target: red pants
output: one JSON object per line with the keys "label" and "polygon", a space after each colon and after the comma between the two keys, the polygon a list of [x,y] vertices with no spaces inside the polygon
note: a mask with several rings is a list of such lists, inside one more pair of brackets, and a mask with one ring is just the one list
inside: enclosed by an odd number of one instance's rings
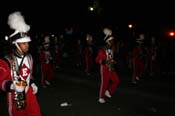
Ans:
{"label": "red pants", "polygon": [[9,115],[12,116],[41,116],[40,108],[38,103],[36,95],[33,95],[32,91],[33,93],[33,91],[31,87],[29,87],[29,89],[27,93],[26,94],[26,108],[23,110],[17,110],[15,105],[14,94],[15,93],[8,93],[8,100],[7,98],[8,107]]}
{"label": "red pants", "polygon": [[108,71],[108,68],[105,66],[101,66],[101,79],[100,92],[99,96],[100,98],[104,98],[105,97],[105,93],[107,89],[111,94],[115,94],[114,93],[116,90],[119,84],[119,77],[117,73],[113,71],[113,72]]}
{"label": "red pants", "polygon": [[91,57],[89,57],[85,59],[85,66],[86,64],[85,69],[86,74],[87,73],[91,73],[93,65],[93,58]]}
{"label": "red pants", "polygon": [[133,64],[133,78],[138,77],[136,76],[141,77],[144,72],[145,66],[143,62],[139,60],[135,60]]}
{"label": "red pants", "polygon": [[54,74],[54,69],[52,65],[53,64],[44,64],[46,63],[42,64],[42,77],[41,84],[44,85],[45,84],[45,80],[49,81],[53,81],[55,79]]}

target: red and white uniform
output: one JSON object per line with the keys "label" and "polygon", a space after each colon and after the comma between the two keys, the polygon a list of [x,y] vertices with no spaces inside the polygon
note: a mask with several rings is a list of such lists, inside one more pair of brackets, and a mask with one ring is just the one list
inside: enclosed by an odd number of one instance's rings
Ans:
{"label": "red and white uniform", "polygon": [[50,81],[49,82],[54,80],[55,79],[54,74],[54,70],[52,62],[53,58],[52,60],[51,52],[48,50],[43,50],[40,52],[40,56],[39,56],[41,64],[42,78],[41,83],[44,87],[46,83],[46,81]]}
{"label": "red and white uniform", "polygon": [[88,75],[89,74],[91,73],[94,62],[92,61],[94,60],[93,55],[93,50],[92,46],[88,45],[90,46],[87,46],[84,50],[85,64],[85,71]]}
{"label": "red and white uniform", "polygon": [[[23,109],[17,110],[15,104],[14,95],[15,90],[11,89],[10,86],[12,82],[14,79],[13,72],[12,68],[10,68],[6,60],[0,59],[0,76],[1,74],[0,83],[0,89],[7,92],[7,103],[9,114],[11,116],[41,116],[40,108],[38,102],[37,103],[37,98],[35,94],[33,94],[33,90],[31,85],[33,77],[32,76],[33,60],[31,56],[29,54],[25,56],[23,62],[19,71],[19,76],[17,76],[21,78],[21,80],[25,80],[27,83],[27,87],[25,88],[26,104],[27,102],[26,107],[27,108]],[[10,64],[11,66],[12,64],[12,62],[11,61],[15,62],[18,67],[21,61],[23,59],[14,55],[14,58],[10,57],[8,58],[13,60],[9,60]]]}
{"label": "red and white uniform", "polygon": [[144,71],[145,67],[143,60],[141,57],[142,55],[142,48],[140,47],[135,47],[133,50],[133,54],[132,52],[133,58],[132,60],[133,64],[133,78],[132,76],[133,79],[131,80],[135,81],[136,79],[141,77]]}
{"label": "red and white uniform", "polygon": [[102,62],[106,62],[108,59],[109,58],[113,59],[113,51],[110,49],[102,48],[104,49],[99,49],[98,54],[96,58],[96,62],[100,64],[101,79],[101,83],[100,88],[99,98],[103,98],[105,97],[105,93],[107,89],[111,94],[115,94],[114,93],[116,90],[118,86],[119,82],[119,77],[116,71],[109,71],[109,68],[106,63],[102,63]]}

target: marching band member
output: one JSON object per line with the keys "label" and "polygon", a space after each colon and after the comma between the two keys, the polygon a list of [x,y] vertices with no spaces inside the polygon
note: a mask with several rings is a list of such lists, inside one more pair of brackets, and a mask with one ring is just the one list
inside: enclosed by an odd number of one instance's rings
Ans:
{"label": "marching band member", "polygon": [[140,79],[143,75],[145,69],[144,60],[144,55],[142,45],[144,38],[144,34],[140,34],[138,39],[136,39],[136,45],[133,49],[132,54],[132,60],[133,68],[132,83],[135,84],[136,84],[139,79],[140,81]]}
{"label": "marching band member", "polygon": [[34,79],[32,75],[33,64],[33,60],[32,56],[28,53],[29,47],[29,43],[31,40],[27,33],[31,27],[25,23],[24,19],[20,12],[15,12],[11,14],[10,14],[8,18],[8,23],[10,27],[10,28],[15,30],[15,32],[8,37],[5,38],[9,40],[10,40],[14,46],[14,49],[12,49],[12,52],[6,55],[5,55],[4,59],[0,59],[0,76],[1,74],[0,83],[0,87],[3,91],[7,92],[7,101],[8,111],[10,116],[41,116],[40,108],[39,103],[38,103],[36,94],[38,90],[38,88],[34,82]]}
{"label": "marching band member", "polygon": [[116,60],[115,62],[114,57],[114,50],[112,49],[114,45],[114,37],[112,35],[112,30],[108,28],[104,28],[104,30],[103,31],[106,36],[104,39],[105,43],[106,42],[104,47],[100,49],[99,50],[96,59],[96,61],[99,65],[100,63],[101,80],[100,90],[99,97],[99,102],[101,103],[105,103],[105,96],[111,98],[111,96],[116,90],[118,86],[119,82],[119,77],[115,69]]}
{"label": "marching band member", "polygon": [[87,76],[90,76],[91,74],[94,62],[94,60],[93,53],[94,55],[93,51],[94,53],[93,46],[93,36],[92,35],[88,33],[86,39],[86,47],[84,49],[85,65],[85,71]]}
{"label": "marching band member", "polygon": [[45,36],[43,44],[43,48],[40,52],[39,56],[41,64],[41,74],[42,72],[41,84],[45,89],[46,85],[51,85],[51,81],[52,82],[54,83],[55,79],[54,72],[53,57],[50,49],[50,43],[49,36]]}

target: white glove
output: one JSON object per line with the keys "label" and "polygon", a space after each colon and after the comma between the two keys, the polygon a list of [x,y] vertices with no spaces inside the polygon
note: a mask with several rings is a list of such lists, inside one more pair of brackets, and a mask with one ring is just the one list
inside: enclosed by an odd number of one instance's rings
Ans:
{"label": "white glove", "polygon": [[15,88],[14,89],[14,85],[13,82],[10,86],[10,90],[14,90]]}
{"label": "white glove", "polygon": [[38,91],[38,87],[34,84],[36,83],[32,83],[31,86],[33,90],[33,94],[36,94]]}

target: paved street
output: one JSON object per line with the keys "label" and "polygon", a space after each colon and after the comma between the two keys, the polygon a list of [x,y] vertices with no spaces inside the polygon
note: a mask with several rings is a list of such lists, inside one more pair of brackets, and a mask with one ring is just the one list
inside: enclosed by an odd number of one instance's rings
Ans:
{"label": "paved street", "polygon": [[[38,95],[42,110],[43,116],[171,116],[174,114],[174,107],[175,101],[174,99],[175,95],[173,92],[175,87],[172,81],[165,80],[149,79],[140,80],[140,83],[137,85],[131,85],[128,75],[121,74],[121,80],[120,85],[115,95],[111,99],[107,99],[107,102],[104,104],[98,104],[98,95],[100,78],[98,73],[94,73],[94,75],[90,77],[85,76],[83,72],[75,68],[70,67],[66,67],[67,70],[61,69],[57,72],[57,79],[56,86],[45,88],[40,88],[40,91]],[[70,103],[70,106],[65,107],[61,107],[60,104],[65,102]]]}
{"label": "paved street", "polygon": [[[175,115],[174,110],[174,106],[175,102],[174,97],[175,97],[174,90],[175,89],[173,81],[168,81],[167,79],[163,80],[151,79],[141,79],[138,85],[132,85],[130,82],[130,78],[128,74],[120,74],[121,81],[119,87],[114,96],[110,99],[106,99],[107,102],[104,104],[98,104],[98,97],[100,77],[96,71],[93,75],[89,77],[85,76],[85,74],[80,70],[75,68],[69,67],[61,67],[56,73],[57,77],[56,84],[46,88],[39,87],[38,97],[42,112],[42,116],[171,116]],[[61,108],[60,104],[65,102],[69,103],[69,105]],[[1,107],[3,116],[5,116],[4,109],[6,109]]]}

